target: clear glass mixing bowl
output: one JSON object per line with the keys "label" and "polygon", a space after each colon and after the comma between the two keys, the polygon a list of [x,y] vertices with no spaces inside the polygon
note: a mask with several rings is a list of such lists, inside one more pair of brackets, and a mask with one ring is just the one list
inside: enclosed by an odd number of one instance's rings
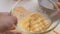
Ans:
{"label": "clear glass mixing bowl", "polygon": [[[20,6],[22,6],[28,10],[26,11],[33,11],[34,14],[34,10],[35,11],[39,13],[42,13],[47,15],[49,19],[51,19],[52,22],[49,28],[44,32],[38,32],[34,33],[27,31],[27,33],[26,31],[22,31],[22,28],[21,30],[20,25],[18,25],[19,24],[21,23],[18,23],[16,28],[17,31],[26,32],[26,33],[29,34],[44,34],[51,31],[55,28],[56,28],[59,23],[60,19],[59,17],[60,17],[57,13],[58,13],[57,9],[59,8],[56,6],[57,5],[52,2],[47,0],[37,0],[39,1],[35,0],[30,0],[28,1],[22,1],[15,6],[15,7]],[[29,13],[29,12],[22,14],[18,12],[17,14],[21,14],[22,18],[21,16],[20,21],[18,22],[22,21],[25,16],[30,14]],[[20,17],[12,14],[14,13],[12,13],[14,9],[12,9],[11,13],[13,16]],[[56,2],[55,0],[54,2]],[[47,3],[47,4],[46,5],[46,3]],[[22,15],[23,15],[24,16],[22,16]]]}

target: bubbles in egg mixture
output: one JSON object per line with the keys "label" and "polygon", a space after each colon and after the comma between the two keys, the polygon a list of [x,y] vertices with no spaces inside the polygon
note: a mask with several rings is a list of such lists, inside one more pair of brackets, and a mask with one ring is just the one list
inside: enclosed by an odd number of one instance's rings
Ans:
{"label": "bubbles in egg mixture", "polygon": [[46,16],[42,16],[44,15],[37,13],[33,13],[35,14],[32,14],[28,16],[24,19],[20,25],[22,29],[27,30],[25,31],[36,32],[44,32],[48,29],[51,24],[51,21],[47,18],[44,17]]}

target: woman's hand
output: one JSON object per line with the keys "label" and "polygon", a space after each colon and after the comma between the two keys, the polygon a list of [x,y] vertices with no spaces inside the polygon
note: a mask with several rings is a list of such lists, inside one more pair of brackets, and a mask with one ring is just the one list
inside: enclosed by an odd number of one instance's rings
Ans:
{"label": "woman's hand", "polygon": [[17,18],[13,16],[12,17],[9,13],[5,12],[0,12],[0,32],[7,31],[7,30],[11,30],[15,29],[15,28],[17,24]]}
{"label": "woman's hand", "polygon": [[16,28],[17,22],[17,18],[14,16],[10,15],[10,13],[4,12],[0,12],[0,33],[2,33],[7,34],[5,33],[10,34],[15,34],[13,33],[17,34],[19,32],[10,32],[10,30],[14,30]]}

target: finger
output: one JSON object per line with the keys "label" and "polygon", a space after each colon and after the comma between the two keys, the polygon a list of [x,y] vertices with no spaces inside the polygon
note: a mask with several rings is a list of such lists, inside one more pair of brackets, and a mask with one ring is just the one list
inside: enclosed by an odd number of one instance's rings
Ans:
{"label": "finger", "polygon": [[0,12],[0,16],[10,16],[10,13],[6,12]]}
{"label": "finger", "polygon": [[0,18],[3,20],[1,20],[2,22],[2,27],[3,25],[6,29],[10,30],[14,30],[17,24],[17,18],[13,16],[8,16]]}
{"label": "finger", "polygon": [[15,30],[16,26],[15,25],[11,25],[13,26],[8,29],[10,30]]}
{"label": "finger", "polygon": [[17,18],[15,16],[11,16],[13,21],[14,21],[14,24],[17,25]]}
{"label": "finger", "polygon": [[14,16],[10,16],[9,22],[10,20],[9,25],[10,23],[10,28],[8,25],[9,28],[7,29],[12,30],[14,30],[16,28],[17,22],[17,18]]}
{"label": "finger", "polygon": [[[0,22],[2,26],[4,32],[5,31],[10,30],[14,30],[16,26],[17,22],[17,18],[13,16],[3,16],[2,18],[1,16]],[[3,12],[3,14],[4,14],[4,13]]]}
{"label": "finger", "polygon": [[6,18],[2,18],[7,22],[8,25],[8,23],[11,24],[17,25],[17,18],[14,16],[6,16]]}

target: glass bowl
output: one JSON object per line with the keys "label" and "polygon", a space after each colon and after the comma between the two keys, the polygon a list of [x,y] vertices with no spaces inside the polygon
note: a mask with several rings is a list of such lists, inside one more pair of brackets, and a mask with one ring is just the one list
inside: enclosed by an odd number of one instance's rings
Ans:
{"label": "glass bowl", "polygon": [[[49,0],[50,3],[49,5],[52,4],[53,7],[51,9],[50,6],[46,8],[46,7],[43,6],[41,4],[44,4],[40,2],[43,2],[43,0],[39,0],[37,1],[37,4],[35,0],[23,1],[19,3],[15,6],[15,9],[17,6],[21,6],[22,7],[23,6],[24,8],[26,8],[24,9],[25,12],[25,9],[27,9],[26,12],[23,13],[23,14],[20,13],[18,11],[14,13],[17,13],[16,15],[13,14],[13,11],[14,9],[12,9],[11,13],[13,16],[16,16],[18,18],[18,21],[19,23],[17,25],[16,30],[19,31],[23,33],[23,32],[26,32],[27,34],[44,34],[53,30],[53,29],[55,29],[59,23],[60,19],[57,13],[57,6],[53,5]],[[32,11],[34,13],[35,11],[39,13],[46,14],[48,17],[52,21],[50,27],[45,32],[36,32],[36,33],[32,33],[33,32],[25,31],[21,29],[20,25],[21,21],[28,15],[31,13],[30,11]],[[39,5],[36,7],[36,4]],[[19,17],[19,16],[22,16],[22,17]],[[17,14],[19,15],[18,17]],[[48,1],[48,0],[45,0]],[[33,2],[35,2],[33,3]],[[45,1],[44,1],[45,2]],[[46,5],[46,4],[45,4]],[[20,9],[19,9],[20,10]],[[21,14],[21,15],[20,14]],[[23,15],[23,16],[22,15]]]}

